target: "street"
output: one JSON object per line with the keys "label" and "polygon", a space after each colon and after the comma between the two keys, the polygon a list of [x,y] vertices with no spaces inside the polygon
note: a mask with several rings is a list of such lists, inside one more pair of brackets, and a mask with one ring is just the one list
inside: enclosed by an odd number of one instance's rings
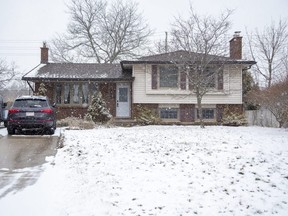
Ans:
{"label": "street", "polygon": [[38,179],[44,169],[42,165],[47,162],[47,158],[55,156],[57,151],[57,144],[59,136],[59,128],[56,132],[55,135],[51,136],[45,135],[44,136],[38,135],[20,135],[8,136],[6,133],[6,128],[1,127],[0,130],[0,199],[4,197],[10,193],[15,193],[20,190],[35,183]]}

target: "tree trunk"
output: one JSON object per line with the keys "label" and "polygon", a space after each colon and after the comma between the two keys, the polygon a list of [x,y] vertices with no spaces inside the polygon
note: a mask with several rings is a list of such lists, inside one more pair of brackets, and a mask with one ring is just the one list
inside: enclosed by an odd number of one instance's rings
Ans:
{"label": "tree trunk", "polygon": [[272,87],[271,86],[272,80],[272,64],[273,63],[269,62],[268,69],[268,74],[269,72],[268,77],[268,88]]}
{"label": "tree trunk", "polygon": [[200,122],[200,126],[201,128],[205,128],[205,125],[203,120],[202,109],[202,98],[200,94],[199,95],[199,91],[196,92],[197,100],[198,111],[198,115]]}

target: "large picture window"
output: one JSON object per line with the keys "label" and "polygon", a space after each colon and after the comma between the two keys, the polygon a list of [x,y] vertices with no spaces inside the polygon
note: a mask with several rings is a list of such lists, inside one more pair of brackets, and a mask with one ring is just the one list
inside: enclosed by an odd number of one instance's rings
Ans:
{"label": "large picture window", "polygon": [[196,70],[197,67],[192,65],[190,66],[173,65],[169,64],[170,65],[152,65],[151,72],[151,89],[167,89],[169,88],[185,90],[191,90],[195,84],[200,82],[205,88],[223,90],[223,66],[219,65],[210,65],[206,67],[204,71],[200,69]]}
{"label": "large picture window", "polygon": [[96,83],[90,83],[92,84],[86,83],[57,83],[55,87],[55,92],[54,97],[57,104],[73,104],[78,105],[76,104],[88,105],[91,97],[98,89],[98,84]]}
{"label": "large picture window", "polygon": [[159,81],[160,88],[162,87],[171,88],[177,88],[178,86],[179,78],[178,67],[174,66],[159,66],[159,72],[160,70],[159,77]]}

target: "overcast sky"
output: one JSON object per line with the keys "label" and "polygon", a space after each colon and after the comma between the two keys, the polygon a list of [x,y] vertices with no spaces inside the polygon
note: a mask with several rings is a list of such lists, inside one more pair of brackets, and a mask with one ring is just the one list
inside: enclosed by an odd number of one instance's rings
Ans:
{"label": "overcast sky", "polygon": [[[40,47],[43,41],[48,41],[53,38],[56,34],[65,32],[69,18],[65,4],[70,0],[0,0],[0,58],[9,62],[14,61],[21,72],[27,72],[40,62]],[[193,6],[196,12],[200,14],[211,15],[216,15],[228,8],[235,10],[231,20],[233,25],[230,34],[237,30],[242,31],[242,35],[245,36],[245,28],[252,30],[256,28],[262,29],[265,25],[269,25],[272,20],[279,20],[279,18],[284,18],[288,19],[288,0],[191,0]],[[189,0],[134,0],[139,2],[139,9],[149,24],[151,28],[155,30],[154,39],[164,38],[165,31],[169,31],[169,24],[173,21],[174,17],[179,15],[184,16],[188,14]]]}

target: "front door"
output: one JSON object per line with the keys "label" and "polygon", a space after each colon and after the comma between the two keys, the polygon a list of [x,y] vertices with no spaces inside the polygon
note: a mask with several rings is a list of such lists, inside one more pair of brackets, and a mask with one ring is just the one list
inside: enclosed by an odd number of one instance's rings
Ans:
{"label": "front door", "polygon": [[123,118],[129,118],[130,116],[130,104],[131,106],[130,97],[130,84],[128,83],[118,83],[117,86],[116,105],[116,117]]}

